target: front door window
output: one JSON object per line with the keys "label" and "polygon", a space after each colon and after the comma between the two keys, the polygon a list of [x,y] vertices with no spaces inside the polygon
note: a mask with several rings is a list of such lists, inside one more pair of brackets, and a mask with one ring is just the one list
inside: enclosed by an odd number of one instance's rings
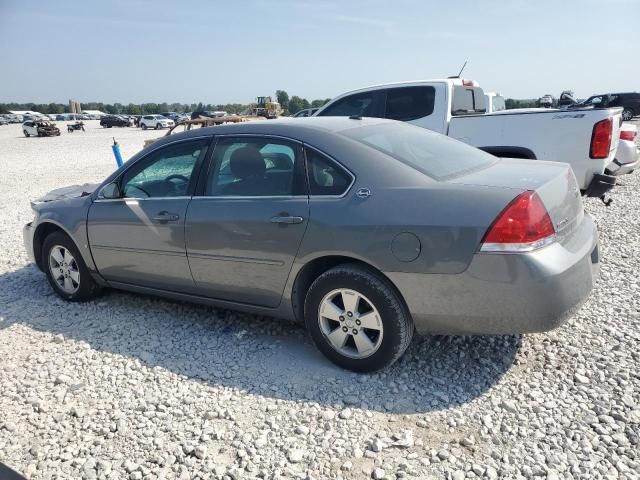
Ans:
{"label": "front door window", "polygon": [[189,194],[194,168],[198,159],[205,149],[208,139],[200,139],[167,146],[150,155],[149,159],[133,167],[125,173],[122,180],[121,187],[124,197],[131,198],[161,198],[185,196]]}

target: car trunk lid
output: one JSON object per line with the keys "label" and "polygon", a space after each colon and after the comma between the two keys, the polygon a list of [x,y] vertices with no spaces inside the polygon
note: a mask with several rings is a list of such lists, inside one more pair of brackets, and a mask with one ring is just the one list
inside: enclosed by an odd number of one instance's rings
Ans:
{"label": "car trunk lid", "polygon": [[544,204],[553,223],[556,233],[556,238],[561,242],[579,225],[585,215],[579,188],[574,174],[569,165],[561,163],[515,159],[500,159],[487,168],[448,180],[449,183],[465,185],[483,186],[510,189],[514,190],[514,198],[523,191],[531,190],[536,192]]}

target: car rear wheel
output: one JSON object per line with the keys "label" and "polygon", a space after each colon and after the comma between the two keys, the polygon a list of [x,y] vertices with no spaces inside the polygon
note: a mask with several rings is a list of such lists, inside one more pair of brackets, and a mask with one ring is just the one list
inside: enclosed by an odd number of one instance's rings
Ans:
{"label": "car rear wheel", "polygon": [[30,137],[30,134],[26,131],[28,130],[23,130],[24,136],[26,137]]}
{"label": "car rear wheel", "polygon": [[68,301],[79,302],[90,300],[100,293],[100,288],[91,276],[80,254],[72,240],[65,234],[61,232],[53,232],[44,239],[42,250],[42,263],[49,282],[56,293],[62,298]]}
{"label": "car rear wheel", "polygon": [[625,108],[622,113],[622,118],[623,120],[628,121],[632,120],[634,113],[631,109],[627,108]]}
{"label": "car rear wheel", "polygon": [[388,280],[372,270],[357,264],[346,264],[329,270],[318,277],[310,287],[305,300],[305,322],[312,339],[319,350],[330,360],[341,367],[358,372],[369,372],[381,369],[391,365],[400,358],[410,344],[414,330],[413,321],[403,301]]}

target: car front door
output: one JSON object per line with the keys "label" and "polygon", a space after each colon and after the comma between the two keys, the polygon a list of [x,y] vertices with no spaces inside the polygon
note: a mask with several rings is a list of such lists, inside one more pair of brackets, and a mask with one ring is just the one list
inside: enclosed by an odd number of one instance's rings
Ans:
{"label": "car front door", "polygon": [[[90,207],[88,218],[88,235],[92,254],[98,270],[103,277],[109,281],[163,289],[187,292],[193,291],[194,285],[186,256],[184,231],[186,211],[197,179],[197,174],[211,139],[206,137],[169,144],[159,148],[128,168],[114,184],[107,185]],[[118,191],[120,195],[106,194],[106,189]]]}
{"label": "car front door", "polygon": [[279,305],[285,285],[308,222],[309,209],[304,170],[303,150],[299,143],[275,137],[245,136],[219,137],[212,157],[201,196],[195,195],[188,208],[186,224],[187,255],[198,293],[212,298],[273,308]]}

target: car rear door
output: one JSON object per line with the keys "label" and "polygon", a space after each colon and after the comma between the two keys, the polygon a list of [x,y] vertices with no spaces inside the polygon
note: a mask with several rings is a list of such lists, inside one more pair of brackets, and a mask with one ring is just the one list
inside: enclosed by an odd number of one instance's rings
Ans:
{"label": "car rear door", "polygon": [[88,235],[93,258],[100,274],[109,281],[183,292],[193,292],[194,285],[186,256],[184,231],[186,212],[211,137],[202,137],[173,143],[160,147],[128,168],[117,180],[122,196],[115,199],[97,198],[90,207],[88,217]]}
{"label": "car rear door", "polygon": [[257,136],[223,136],[218,139],[202,188],[202,195],[195,195],[188,208],[186,226],[187,256],[198,294],[217,299],[274,308],[279,305],[285,285],[308,223],[309,206],[304,171],[303,147],[297,142],[279,137]]}

